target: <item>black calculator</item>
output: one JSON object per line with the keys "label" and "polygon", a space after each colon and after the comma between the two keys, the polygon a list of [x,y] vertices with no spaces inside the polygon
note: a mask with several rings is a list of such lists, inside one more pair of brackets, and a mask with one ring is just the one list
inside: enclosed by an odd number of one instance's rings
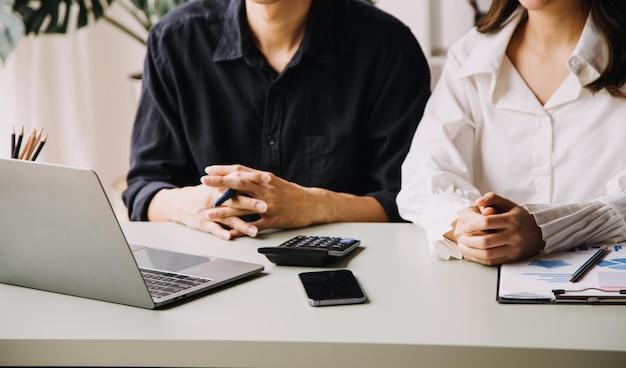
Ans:
{"label": "black calculator", "polygon": [[354,250],[360,245],[360,241],[353,238],[343,237],[319,236],[311,236],[299,235],[277,246],[259,248],[258,252],[265,255],[272,262],[279,265],[308,266],[323,266],[327,264],[340,259]]}

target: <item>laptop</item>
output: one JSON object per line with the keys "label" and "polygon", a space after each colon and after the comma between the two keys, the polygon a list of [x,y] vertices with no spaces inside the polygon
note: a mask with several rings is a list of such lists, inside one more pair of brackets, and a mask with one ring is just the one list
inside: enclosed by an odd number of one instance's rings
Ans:
{"label": "laptop", "polygon": [[263,271],[263,265],[221,258],[188,254],[128,244],[97,174],[93,170],[24,160],[0,159],[0,282],[14,285],[150,309],[156,309]]}

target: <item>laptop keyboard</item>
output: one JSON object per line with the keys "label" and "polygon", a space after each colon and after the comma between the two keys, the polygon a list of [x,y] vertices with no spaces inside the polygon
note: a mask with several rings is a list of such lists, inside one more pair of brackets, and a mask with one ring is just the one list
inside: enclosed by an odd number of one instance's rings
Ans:
{"label": "laptop keyboard", "polygon": [[167,296],[192,287],[210,282],[212,280],[180,274],[176,274],[162,271],[146,269],[140,269],[150,293],[153,298],[162,298]]}

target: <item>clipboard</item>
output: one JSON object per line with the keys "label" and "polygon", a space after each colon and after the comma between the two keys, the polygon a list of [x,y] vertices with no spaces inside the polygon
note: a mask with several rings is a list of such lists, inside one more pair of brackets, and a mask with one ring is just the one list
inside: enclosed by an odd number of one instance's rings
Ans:
{"label": "clipboard", "polygon": [[[589,246],[578,246],[563,252],[539,255],[519,262],[501,265],[498,272],[497,301],[504,304],[535,304],[558,303],[581,304],[626,304],[626,245],[622,244],[601,244]],[[591,269],[577,282],[569,282],[571,275],[592,256],[595,251],[604,245],[611,251]]]}

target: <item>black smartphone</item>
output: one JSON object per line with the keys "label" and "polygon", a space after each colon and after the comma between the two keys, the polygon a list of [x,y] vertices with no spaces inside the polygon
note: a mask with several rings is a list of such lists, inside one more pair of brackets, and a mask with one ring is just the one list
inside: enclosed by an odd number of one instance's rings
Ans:
{"label": "black smartphone", "polygon": [[304,287],[310,306],[322,306],[352,304],[365,303],[366,297],[358,283],[354,275],[350,270],[343,269],[339,270],[304,272],[299,274],[300,279]]}

